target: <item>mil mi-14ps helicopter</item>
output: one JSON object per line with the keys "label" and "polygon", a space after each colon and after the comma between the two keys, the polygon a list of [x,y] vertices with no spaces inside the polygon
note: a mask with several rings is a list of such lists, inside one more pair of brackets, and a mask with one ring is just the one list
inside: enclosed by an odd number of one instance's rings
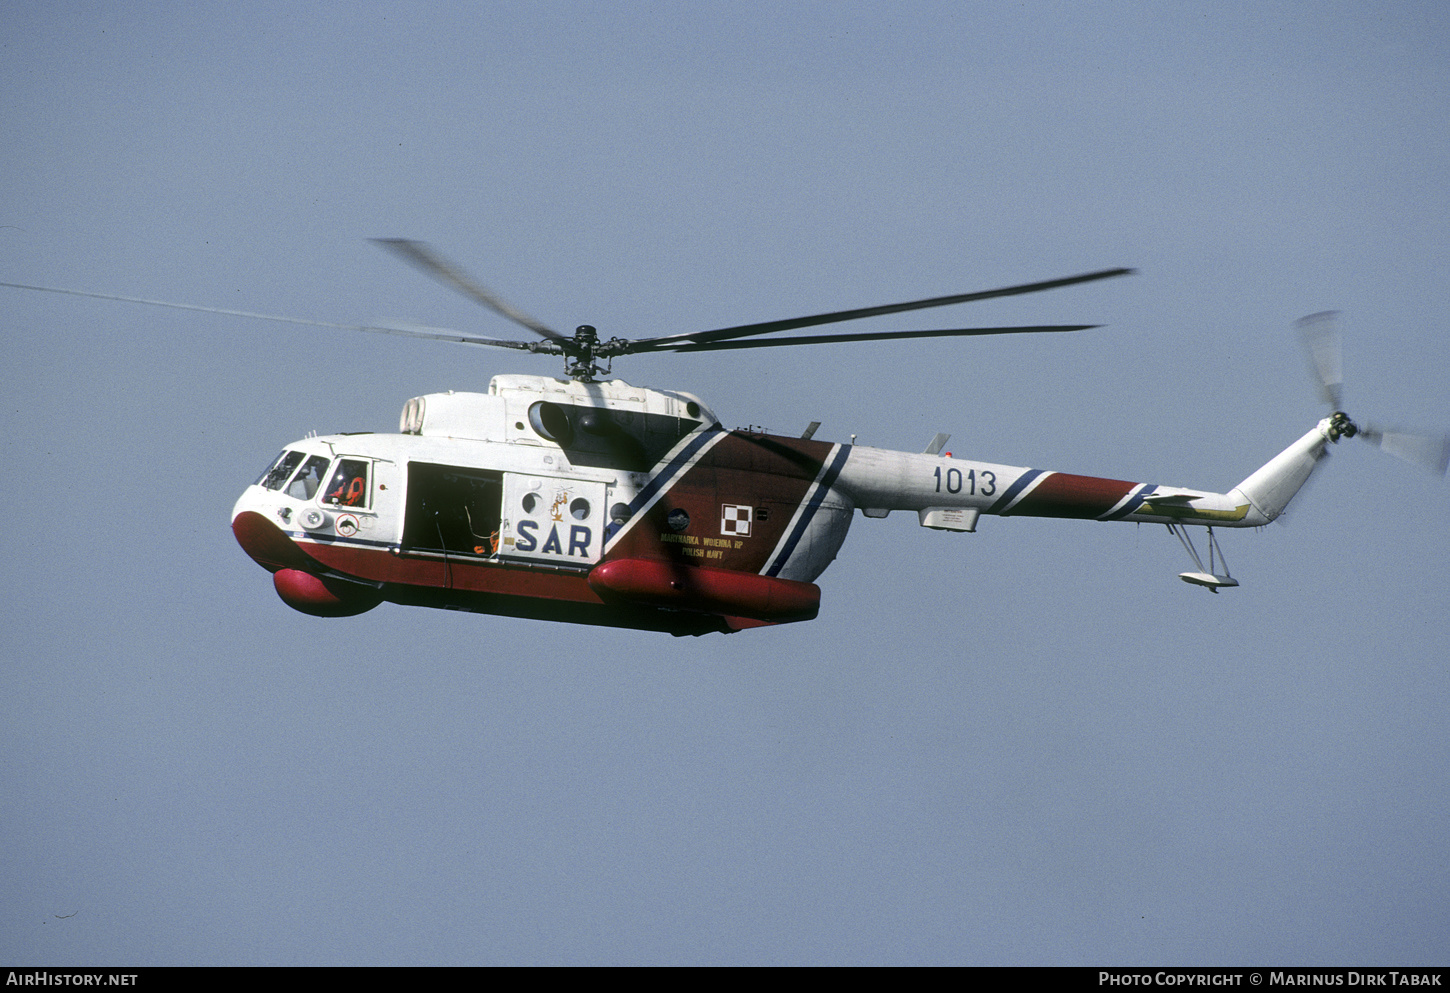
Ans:
{"label": "mil mi-14ps helicopter", "polygon": [[[393,333],[564,356],[568,378],[497,374],[486,393],[437,393],[406,401],[398,433],[315,436],[289,445],[234,505],[231,529],[244,551],[270,572],[282,601],[305,614],[354,616],[385,602],[696,635],[813,619],[821,601],[816,579],[835,558],[857,509],[868,519],[911,510],[924,528],[972,533],[981,514],[1163,523],[1184,545],[1194,566],[1180,578],[1215,591],[1234,586],[1213,529],[1259,527],[1277,519],[1333,442],[1358,435],[1445,472],[1448,440],[1361,429],[1340,409],[1338,343],[1327,314],[1300,323],[1332,413],[1227,493],[1092,477],[951,457],[941,433],[919,454],[815,440],[815,422],[798,438],[724,427],[698,396],[605,380],[615,356],[946,336],[1078,331],[1092,325],[946,329],[762,338],[758,336],[863,318],[1053,289],[1128,274],[1121,268],[991,290],[700,332],[639,339],[602,338],[587,324],[567,337],[509,306],[420,242],[388,238],[379,244],[540,338],[520,342],[429,328],[353,326],[70,290],[52,291],[290,322]],[[1190,525],[1207,528],[1207,566],[1188,535]]]}

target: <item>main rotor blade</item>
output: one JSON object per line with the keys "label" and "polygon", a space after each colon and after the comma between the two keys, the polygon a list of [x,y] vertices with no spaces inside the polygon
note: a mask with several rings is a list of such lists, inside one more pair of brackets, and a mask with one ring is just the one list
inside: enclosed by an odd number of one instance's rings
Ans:
{"label": "main rotor blade", "polygon": [[292,324],[341,330],[402,335],[439,340],[531,350],[540,347],[535,343],[490,338],[440,328],[408,326],[355,325],[224,308],[157,300],[89,291],[4,282],[0,282],[0,286],[154,306],[159,307]]}
{"label": "main rotor blade", "polygon": [[700,344],[916,310],[1006,296],[1037,292],[1107,278],[1135,273],[1134,269],[1118,268],[1058,279],[989,290],[851,310],[739,326],[708,331],[637,340],[631,343],[630,351],[646,351],[658,348],[669,348],[673,343]]}
{"label": "main rotor blade", "polygon": [[565,336],[511,306],[493,293],[472,280],[467,274],[438,255],[425,243],[407,239],[386,239],[376,238],[371,240],[402,258],[433,277],[504,317],[548,339],[559,341],[569,340]]}
{"label": "main rotor blade", "polygon": [[1296,321],[1296,327],[1307,353],[1312,370],[1320,386],[1321,394],[1333,410],[1341,410],[1342,394],[1342,373],[1341,340],[1338,328],[1338,311],[1326,311],[1306,316]]}
{"label": "main rotor blade", "polygon": [[363,326],[222,308],[156,300],[72,289],[4,282],[0,282],[0,286],[140,304],[160,307],[295,324],[347,330],[374,330]]}
{"label": "main rotor blade", "polygon": [[355,328],[362,331],[468,344],[501,347],[560,355],[561,351],[553,342],[538,342],[501,339],[461,332],[450,329],[418,325],[370,325]]}
{"label": "main rotor blade", "polygon": [[1071,332],[1093,328],[1100,325],[1072,325],[1068,326],[1033,326],[882,332],[848,333],[744,341],[740,340],[677,344],[656,349],[660,351],[691,352],[714,350],[775,347],[846,342],[938,337],[992,335],[998,334]]}

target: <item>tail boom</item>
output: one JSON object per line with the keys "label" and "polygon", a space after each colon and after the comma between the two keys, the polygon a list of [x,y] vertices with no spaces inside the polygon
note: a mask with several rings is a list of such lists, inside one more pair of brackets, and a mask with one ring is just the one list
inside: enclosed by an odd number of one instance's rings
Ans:
{"label": "tail boom", "polygon": [[1023,516],[1232,527],[1260,527],[1273,521],[1307,480],[1332,437],[1330,419],[1326,419],[1226,494],[1222,493],[970,461],[951,458],[854,446],[837,484],[868,517],[883,517],[892,510],[917,510],[923,526],[934,527],[949,509],[966,510],[971,525],[945,528],[949,530],[973,530],[978,515]]}

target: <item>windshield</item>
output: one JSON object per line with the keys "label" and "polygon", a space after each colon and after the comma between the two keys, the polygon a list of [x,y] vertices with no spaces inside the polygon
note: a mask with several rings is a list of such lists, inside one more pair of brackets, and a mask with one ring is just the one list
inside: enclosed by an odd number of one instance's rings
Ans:
{"label": "windshield", "polygon": [[257,480],[257,484],[272,490],[280,489],[303,459],[303,453],[284,450],[277,458],[267,471]]}
{"label": "windshield", "polygon": [[311,500],[318,490],[330,461],[329,459],[321,456],[314,455],[309,458],[287,487],[286,491],[287,495],[300,500]]}

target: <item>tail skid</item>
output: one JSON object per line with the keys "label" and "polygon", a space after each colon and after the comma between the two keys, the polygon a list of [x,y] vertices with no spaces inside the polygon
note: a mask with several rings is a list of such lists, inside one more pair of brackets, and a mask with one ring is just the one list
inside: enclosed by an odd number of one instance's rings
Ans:
{"label": "tail skid", "polygon": [[[1231,576],[1221,549],[1218,545],[1211,526],[1207,528],[1209,551],[1209,564],[1206,569],[1183,524],[1170,523],[1165,526],[1179,539],[1197,567],[1197,571],[1189,571],[1180,574],[1180,578],[1188,583],[1205,587],[1216,594],[1221,588],[1239,586],[1238,581]],[[1222,573],[1216,571],[1221,567]]]}

